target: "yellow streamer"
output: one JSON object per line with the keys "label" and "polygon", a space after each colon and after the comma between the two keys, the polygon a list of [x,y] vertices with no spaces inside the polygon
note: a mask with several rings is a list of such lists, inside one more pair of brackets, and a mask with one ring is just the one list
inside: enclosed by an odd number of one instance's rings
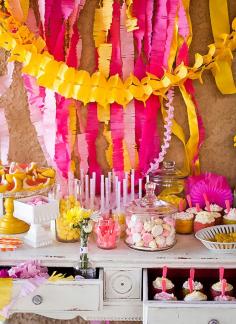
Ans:
{"label": "yellow streamer", "polygon": [[126,20],[126,27],[128,32],[134,31],[135,30],[139,28],[137,25],[137,18],[133,16],[132,9],[133,4],[133,0],[126,0],[126,15],[127,19]]}
{"label": "yellow streamer", "polygon": [[[12,296],[13,286],[13,282],[12,278],[0,278],[0,310],[1,310],[11,302]],[[0,320],[4,321],[4,319],[0,314]]]}
{"label": "yellow streamer", "polygon": [[[230,26],[228,12],[227,0],[209,0],[210,12],[212,30],[215,42],[217,43],[222,35],[224,39],[224,34],[227,36],[230,32]],[[219,56],[217,61],[218,69],[213,72],[217,86],[221,93],[226,94],[232,94],[236,93],[236,88],[231,67],[233,58],[232,55],[230,61],[224,57]]]}
{"label": "yellow streamer", "polygon": [[73,281],[74,279],[75,278],[71,275],[67,277],[65,277],[65,274],[59,273],[58,274],[55,270],[53,273],[48,279],[49,282],[55,282],[61,280],[65,281],[65,280],[69,281]]}

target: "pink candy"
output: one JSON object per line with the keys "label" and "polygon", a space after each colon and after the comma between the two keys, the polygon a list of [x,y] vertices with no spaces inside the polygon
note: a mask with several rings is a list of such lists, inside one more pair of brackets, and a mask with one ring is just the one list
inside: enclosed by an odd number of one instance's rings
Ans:
{"label": "pink candy", "polygon": [[46,198],[42,197],[34,197],[27,201],[27,204],[32,205],[42,205],[49,202],[48,201]]}
{"label": "pink candy", "polygon": [[146,234],[143,234],[142,238],[144,242],[144,244],[149,244],[153,239],[153,238],[152,234],[148,233],[144,233]]}
{"label": "pink candy", "polygon": [[120,235],[120,228],[118,222],[114,220],[111,218],[107,219],[100,219],[97,225],[96,225],[97,243],[98,247],[105,249],[112,249],[116,247],[118,239]]}

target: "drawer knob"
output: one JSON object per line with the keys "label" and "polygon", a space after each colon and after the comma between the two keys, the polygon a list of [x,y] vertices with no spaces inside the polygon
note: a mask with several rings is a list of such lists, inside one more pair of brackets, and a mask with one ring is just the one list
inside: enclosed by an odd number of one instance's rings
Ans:
{"label": "drawer knob", "polygon": [[220,324],[218,320],[214,319],[213,319],[209,321],[208,324]]}
{"label": "drawer knob", "polygon": [[[32,302],[36,305],[40,305],[43,301],[43,300],[42,296],[38,295],[36,295],[32,298]],[[212,324],[211,322],[210,324]]]}

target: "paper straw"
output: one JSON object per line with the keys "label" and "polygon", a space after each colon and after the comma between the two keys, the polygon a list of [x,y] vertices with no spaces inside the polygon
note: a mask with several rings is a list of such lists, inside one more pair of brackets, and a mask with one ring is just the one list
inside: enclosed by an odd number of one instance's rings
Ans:
{"label": "paper straw", "polygon": [[190,277],[188,280],[188,284],[190,292],[191,293],[192,293],[194,289],[193,288],[193,281]]}
{"label": "paper straw", "polygon": [[109,192],[109,179],[107,178],[105,178],[105,205],[108,210],[109,208],[109,197],[110,199]]}
{"label": "paper straw", "polygon": [[85,178],[85,207],[88,207],[89,195],[89,177],[86,173]]}
{"label": "paper straw", "polygon": [[189,207],[192,208],[192,203],[190,195],[188,195],[186,196]]}
{"label": "paper straw", "polygon": [[105,199],[104,194],[104,175],[101,175],[100,188],[101,206],[100,204],[101,208],[100,207],[101,211],[104,211],[104,205],[105,207],[104,202],[104,197]]}
{"label": "paper straw", "polygon": [[228,200],[225,201],[226,209],[227,213],[231,212],[230,211],[230,207],[231,209],[230,205],[230,201]]}
{"label": "paper straw", "polygon": [[135,193],[134,189],[136,188],[134,188],[135,176],[135,172],[133,168],[131,171],[131,201],[133,201],[135,197]]}
{"label": "paper straw", "polygon": [[149,175],[146,175],[146,183],[149,183],[150,179]]}
{"label": "paper straw", "polygon": [[210,204],[206,194],[205,192],[203,195],[206,207],[207,211],[210,212]]}
{"label": "paper straw", "polygon": [[203,197],[205,202],[205,205],[208,200],[207,194],[205,193],[203,193]]}
{"label": "paper straw", "polygon": [[192,268],[190,270],[190,278],[194,281],[195,274],[195,270],[196,269]]}
{"label": "paper straw", "polygon": [[167,274],[167,269],[168,271],[167,266],[163,266],[162,275],[163,278],[166,278]]}
{"label": "paper straw", "polygon": [[196,211],[198,212],[202,211],[201,210],[199,203],[196,203]]}
{"label": "paper straw", "polygon": [[119,180],[117,183],[117,198],[116,202],[117,208],[117,212],[119,213],[121,209],[121,184]]}
{"label": "paper straw", "polygon": [[178,205],[179,212],[182,212],[184,209],[184,201],[182,198],[179,202],[179,207]]}
{"label": "paper straw", "polygon": [[226,279],[222,279],[222,288],[221,295],[224,296],[225,296],[226,287],[227,283]]}
{"label": "paper straw", "polygon": [[138,198],[141,199],[142,197],[142,180],[140,177],[139,182],[139,191]]}
{"label": "paper straw", "polygon": [[162,285],[162,291],[165,292],[166,292],[166,278],[164,277],[162,277],[162,283],[161,281]]}
{"label": "paper straw", "polygon": [[123,179],[123,206],[125,207],[127,203],[127,179]]}
{"label": "paper straw", "polygon": [[224,269],[225,268],[221,267],[219,269],[219,277],[220,281],[222,281],[224,277]]}

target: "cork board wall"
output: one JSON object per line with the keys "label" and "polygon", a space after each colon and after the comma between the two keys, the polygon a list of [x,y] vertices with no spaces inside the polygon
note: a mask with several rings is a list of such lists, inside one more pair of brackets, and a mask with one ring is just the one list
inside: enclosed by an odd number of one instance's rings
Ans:
{"label": "cork board wall", "polygon": [[[233,137],[236,133],[236,95],[221,95],[216,86],[213,78],[210,72],[206,72],[203,77],[204,81],[204,86],[195,81],[196,96],[200,108],[206,131],[206,139],[201,149],[200,158],[202,171],[210,171],[224,174],[229,179],[232,186],[236,184],[236,149],[233,148]],[[33,126],[30,121],[29,112],[26,93],[24,89],[20,71],[22,67],[16,63],[14,75],[13,83],[4,96],[0,98],[0,108],[4,109],[7,120],[10,133],[10,138],[9,161],[16,161],[23,162],[36,161],[42,164],[46,162],[37,139],[36,133]],[[192,0],[190,8],[193,30],[193,39],[191,47],[191,53],[192,59],[197,51],[204,55],[207,51],[207,45],[213,42],[210,23],[208,4],[208,0]],[[95,62],[94,55],[94,47],[92,34],[94,11],[97,0],[87,0],[86,4],[81,14],[79,24],[83,45],[81,68],[85,69],[89,71],[93,71]],[[176,94],[175,101],[175,112],[177,121],[184,126],[186,134],[188,134],[186,110],[184,103],[178,94]],[[171,148],[167,156],[176,160],[180,167],[183,160],[183,150],[180,143],[173,137],[171,144]],[[97,146],[98,160],[104,170],[108,169],[104,157],[104,150],[107,144],[100,133],[97,141]],[[0,50],[0,74],[4,74],[7,54]],[[235,0],[228,0],[231,21],[236,15],[236,4]],[[234,63],[234,75],[236,81],[236,57]],[[83,113],[86,121],[86,109],[84,108]]]}

